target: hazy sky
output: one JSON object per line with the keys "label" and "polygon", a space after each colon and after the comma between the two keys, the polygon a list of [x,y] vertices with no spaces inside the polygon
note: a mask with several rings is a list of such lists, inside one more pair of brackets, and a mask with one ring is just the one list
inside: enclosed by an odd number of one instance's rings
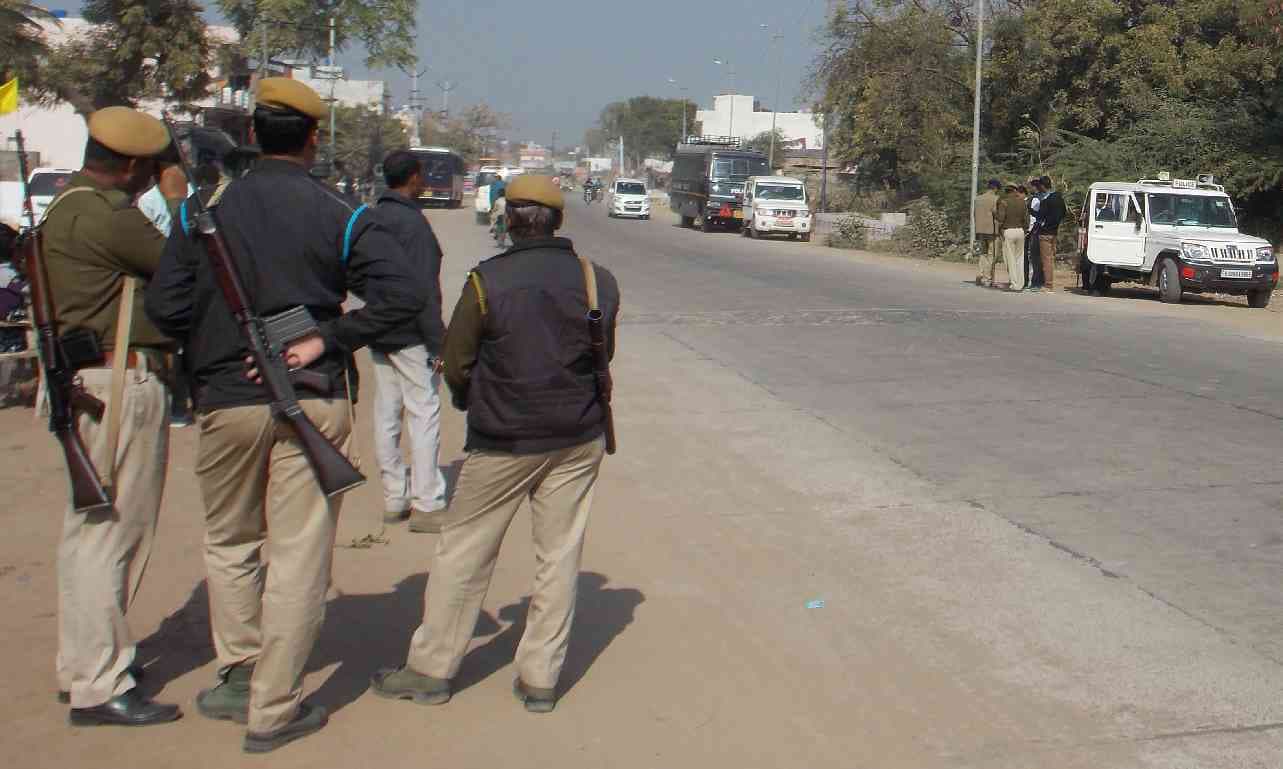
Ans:
{"label": "hazy sky", "polygon": [[[710,108],[713,95],[732,86],[728,69],[712,63],[716,57],[733,64],[737,92],[753,94],[768,105],[775,105],[776,71],[783,71],[781,109],[790,109],[802,102],[802,80],[816,52],[815,30],[823,20],[825,0],[735,0],[726,3],[691,0],[424,0],[419,3],[419,52],[422,64],[434,68],[421,81],[421,91],[433,110],[442,107],[437,80],[457,83],[449,98],[451,110],[481,101],[512,116],[512,138],[548,144],[555,129],[560,133],[559,146],[578,144],[605,104],[636,95],[681,96],[667,81],[670,76],[688,88],[688,97],[704,108]],[[377,76],[390,81],[395,105],[405,104],[410,91],[409,78],[397,70],[369,72],[360,64],[361,52],[353,50],[340,58],[354,77]],[[776,31],[787,36],[778,43],[781,68],[777,70],[769,36]],[[76,0],[44,0],[49,7],[79,8]]]}

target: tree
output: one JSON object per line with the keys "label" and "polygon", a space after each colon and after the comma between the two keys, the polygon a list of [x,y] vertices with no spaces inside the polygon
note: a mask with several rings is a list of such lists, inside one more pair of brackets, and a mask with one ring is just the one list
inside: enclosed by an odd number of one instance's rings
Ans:
{"label": "tree", "polygon": [[434,113],[425,116],[421,131],[425,144],[445,146],[461,154],[470,163],[475,163],[483,156],[493,154],[497,149],[498,133],[509,128],[510,118],[481,103],[467,108],[455,116],[446,118]]}
{"label": "tree", "polygon": [[210,84],[211,47],[200,7],[192,0],[91,0],[83,5],[84,18],[95,25],[84,35],[52,48],[43,69],[37,93],[49,101],[67,101],[83,116],[99,108],[116,105],[134,106],[140,99],[161,98],[181,106],[205,96]]}
{"label": "tree", "polygon": [[[598,121],[599,136],[605,140],[615,140],[620,136],[624,137],[625,154],[632,165],[638,166],[649,157],[671,158],[680,139],[683,109],[687,111],[688,131],[695,128],[692,104],[687,100],[658,98],[647,96],[640,96],[607,105],[602,111]],[[589,141],[589,146],[595,149],[604,142]]]}
{"label": "tree", "polygon": [[49,51],[41,25],[41,21],[57,23],[56,17],[43,8],[22,0],[0,0],[0,83],[6,82],[15,77],[21,77],[24,87],[36,87],[42,78],[42,64]]}
{"label": "tree", "polygon": [[773,168],[778,169],[783,167],[783,155],[782,144],[785,138],[782,130],[778,128],[762,132],[748,141],[746,145],[748,149],[769,155],[772,147],[772,135],[774,135],[775,156]]}
{"label": "tree", "polygon": [[329,49],[329,25],[331,17],[335,18],[335,48],[341,52],[358,43],[366,52],[366,64],[370,67],[409,67],[415,63],[414,40],[416,1],[407,0],[215,0],[215,5],[241,36],[240,52],[242,57],[258,59],[265,39],[269,57],[284,55],[312,62],[326,60]]}
{"label": "tree", "polygon": [[409,146],[408,137],[403,122],[370,106],[337,106],[336,110],[335,159],[361,179],[373,178],[375,169],[392,150]]}

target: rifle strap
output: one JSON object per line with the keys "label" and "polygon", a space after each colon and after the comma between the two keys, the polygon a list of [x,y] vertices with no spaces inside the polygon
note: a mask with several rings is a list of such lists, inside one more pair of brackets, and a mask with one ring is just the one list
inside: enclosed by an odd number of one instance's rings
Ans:
{"label": "rifle strap", "polygon": [[107,487],[114,486],[116,456],[119,445],[120,426],[131,333],[137,281],[134,277],[126,275],[122,287],[114,343],[114,355],[109,398],[104,418],[107,429],[107,462],[99,465],[99,472],[103,485]]}
{"label": "rifle strap", "polygon": [[591,262],[574,251],[576,257],[579,261],[583,272],[584,279],[587,295],[589,310],[600,310],[599,306],[598,295],[595,271]]}
{"label": "rifle strap", "polygon": [[94,187],[80,186],[67,189],[58,195],[46,208],[41,219],[41,224],[46,221],[55,208],[66,198],[75,193],[88,191],[91,192],[96,191]]}

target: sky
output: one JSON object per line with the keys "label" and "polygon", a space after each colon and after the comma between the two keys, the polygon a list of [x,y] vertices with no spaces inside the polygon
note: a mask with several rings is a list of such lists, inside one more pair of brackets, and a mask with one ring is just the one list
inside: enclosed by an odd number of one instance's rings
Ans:
{"label": "sky", "polygon": [[[418,12],[420,69],[432,68],[419,83],[429,108],[441,109],[442,94],[437,82],[454,83],[449,100],[451,110],[482,102],[511,117],[510,139],[548,144],[557,130],[559,146],[577,145],[607,103],[640,95],[681,98],[680,90],[666,81],[671,77],[687,88],[686,96],[707,110],[714,95],[731,89],[756,96],[769,107],[776,104],[777,72],[782,72],[781,111],[808,104],[802,81],[818,49],[814,34],[824,18],[825,0],[735,0],[728,2],[673,0],[421,0]],[[339,56],[351,76],[388,79],[396,107],[409,100],[410,79],[398,70],[369,71],[362,65],[363,52],[355,48]],[[49,7],[79,7],[79,2],[44,0]],[[773,33],[784,34],[776,52],[770,47]],[[712,63],[714,58],[729,62],[730,68]]]}

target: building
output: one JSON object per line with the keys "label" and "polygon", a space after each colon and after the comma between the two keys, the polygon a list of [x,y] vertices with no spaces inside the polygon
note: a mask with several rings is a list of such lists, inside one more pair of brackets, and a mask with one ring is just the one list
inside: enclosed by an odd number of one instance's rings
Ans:
{"label": "building", "polygon": [[747,141],[771,130],[773,121],[787,143],[802,149],[814,149],[823,147],[822,115],[809,112],[786,112],[754,111],[756,101],[753,95],[727,94],[714,97],[714,108],[710,110],[697,110],[695,120],[702,124],[702,134],[709,136],[734,136]]}
{"label": "building", "polygon": [[[12,137],[16,129],[22,129],[29,153],[39,153],[39,163],[45,167],[80,168],[88,132],[84,119],[65,103],[44,107],[26,102],[20,92],[20,107],[18,111],[0,117],[0,149],[16,150]],[[364,105],[383,110],[387,87],[384,81],[347,80],[342,68],[306,67],[287,62],[281,72],[310,85],[324,98],[332,96],[340,105]],[[251,93],[229,87],[237,80],[211,62],[213,83],[209,96],[195,105],[202,110],[197,120],[203,125],[222,128],[239,141],[243,141],[242,131],[228,130],[229,126],[245,124],[247,115],[253,106]],[[59,24],[42,22],[45,36],[53,46],[88,32],[92,25],[81,17],[62,17]],[[209,25],[209,33],[217,41],[231,43],[239,39],[235,29],[229,26]],[[160,100],[147,100],[138,105],[140,109],[158,116],[166,104]]]}
{"label": "building", "polygon": [[536,170],[545,168],[551,164],[551,156],[548,149],[536,143],[528,142],[520,146],[518,153],[518,161],[521,168],[528,170]]}

